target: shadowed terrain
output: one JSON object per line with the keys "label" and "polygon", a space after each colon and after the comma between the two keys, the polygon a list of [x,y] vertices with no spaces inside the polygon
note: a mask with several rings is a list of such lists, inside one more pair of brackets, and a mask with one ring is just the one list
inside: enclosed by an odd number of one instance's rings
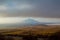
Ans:
{"label": "shadowed terrain", "polygon": [[41,25],[36,25],[38,26],[28,27],[19,28],[11,29],[6,29],[0,30],[0,40],[60,40],[60,25],[45,25],[47,26]]}

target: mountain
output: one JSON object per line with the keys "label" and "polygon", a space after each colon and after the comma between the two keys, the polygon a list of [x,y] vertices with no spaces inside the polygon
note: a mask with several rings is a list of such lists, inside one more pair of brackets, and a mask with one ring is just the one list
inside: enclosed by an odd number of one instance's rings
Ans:
{"label": "mountain", "polygon": [[31,26],[40,25],[44,25],[49,24],[51,23],[41,22],[40,22],[32,18],[28,18],[26,19],[21,22],[17,23],[5,24],[1,24],[0,26],[4,26],[9,27],[7,26],[11,27],[9,26],[13,27],[11,26],[15,27],[18,26],[16,27],[21,26]]}
{"label": "mountain", "polygon": [[30,18],[25,20],[20,24],[27,25],[36,25],[41,23],[33,19],[31,19]]}
{"label": "mountain", "polygon": [[23,22],[16,23],[4,24],[0,24],[0,25],[2,28],[5,27],[12,27],[10,28],[14,27],[18,27],[16,28],[21,27],[28,26],[26,27],[31,26],[38,26],[36,25],[46,26],[46,24],[54,24],[49,22],[48,23],[46,22],[40,22],[32,18],[26,18],[28,19],[21,21]]}
{"label": "mountain", "polygon": [[27,26],[25,27],[31,26],[40,25],[40,22],[37,21],[31,18],[26,18],[28,19],[21,21],[23,22],[16,23],[4,24],[0,24],[1,27],[12,27],[10,28],[14,27],[18,27],[16,28],[21,27]]}

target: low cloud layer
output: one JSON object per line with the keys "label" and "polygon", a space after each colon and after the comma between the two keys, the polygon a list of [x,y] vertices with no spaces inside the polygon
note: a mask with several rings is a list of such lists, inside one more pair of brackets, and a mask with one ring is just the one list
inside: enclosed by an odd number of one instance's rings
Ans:
{"label": "low cloud layer", "polygon": [[[19,23],[23,22],[23,21],[28,19],[30,17],[4,17],[6,18],[2,17],[0,19],[0,24],[4,24],[13,23]],[[39,22],[43,22],[50,23],[60,23],[60,19],[58,18],[59,19],[53,18],[36,18],[38,17],[34,18],[36,17],[32,17],[30,18]]]}

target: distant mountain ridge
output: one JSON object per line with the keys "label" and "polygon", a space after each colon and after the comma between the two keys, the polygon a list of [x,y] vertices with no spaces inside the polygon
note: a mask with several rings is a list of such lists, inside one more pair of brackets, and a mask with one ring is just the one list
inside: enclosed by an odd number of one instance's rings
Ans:
{"label": "distant mountain ridge", "polygon": [[41,22],[40,22],[32,18],[26,18],[28,19],[21,21],[23,22],[16,23],[12,24],[14,23],[8,24],[0,24],[1,27],[12,27],[10,28],[14,27],[18,27],[16,28],[21,27],[27,26],[26,27],[39,25],[46,26],[46,24],[51,24],[53,23]]}
{"label": "distant mountain ridge", "polygon": [[52,23],[44,22],[40,22],[32,18],[26,18],[28,19],[24,20],[20,23],[17,23],[21,26],[35,26],[39,25],[46,26],[46,24],[54,24]]}
{"label": "distant mountain ridge", "polygon": [[37,25],[41,23],[33,19],[27,19],[22,22],[20,23],[24,25],[30,25],[28,26],[33,25]]}

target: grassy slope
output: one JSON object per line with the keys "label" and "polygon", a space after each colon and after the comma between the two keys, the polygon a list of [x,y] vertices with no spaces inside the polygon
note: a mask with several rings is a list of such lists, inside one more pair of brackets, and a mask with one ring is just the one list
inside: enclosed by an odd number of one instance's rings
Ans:
{"label": "grassy slope", "polygon": [[32,27],[20,28],[14,29],[6,30],[2,32],[1,33],[5,35],[10,34],[16,35],[14,34],[21,35],[29,35],[29,33],[33,35],[41,34],[42,35],[51,35],[53,33],[60,31],[60,25],[58,26],[45,26],[47,27],[43,26],[36,26]]}

